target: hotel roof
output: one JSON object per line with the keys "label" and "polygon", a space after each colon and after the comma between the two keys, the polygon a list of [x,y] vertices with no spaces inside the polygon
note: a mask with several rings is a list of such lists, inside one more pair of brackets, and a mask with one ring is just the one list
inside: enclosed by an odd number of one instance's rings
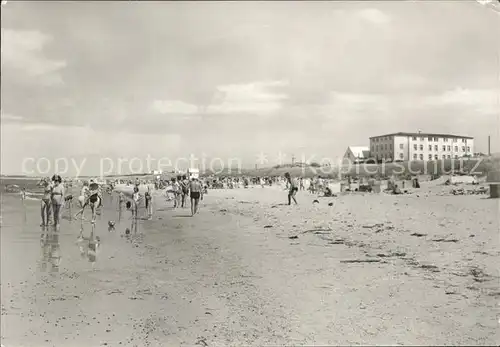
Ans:
{"label": "hotel roof", "polygon": [[472,139],[474,138],[469,136],[455,135],[450,134],[434,133],[420,133],[402,132],[398,132],[396,133],[392,133],[383,135],[375,136],[370,137],[370,139],[388,136],[415,136],[426,137],[431,136],[436,137],[457,138],[461,138]]}

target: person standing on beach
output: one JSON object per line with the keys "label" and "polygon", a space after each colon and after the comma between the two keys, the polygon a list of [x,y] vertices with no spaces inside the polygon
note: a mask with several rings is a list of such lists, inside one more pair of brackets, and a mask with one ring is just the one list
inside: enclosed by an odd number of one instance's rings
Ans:
{"label": "person standing on beach", "polygon": [[139,203],[141,199],[138,186],[136,186],[135,185],[134,190],[132,197],[132,216],[135,221],[138,217],[138,209]]}
{"label": "person standing on beach", "polygon": [[52,207],[51,198],[52,190],[53,186],[49,179],[45,179],[42,184],[44,188],[43,197],[42,195],[41,204],[41,215],[42,221],[41,226],[43,227],[47,226],[52,223]]}
{"label": "person standing on beach", "polygon": [[152,197],[149,185],[148,187],[148,191],[145,194],[145,204],[147,212],[148,218],[148,219],[152,219],[153,212],[152,201]]}
{"label": "person standing on beach", "polygon": [[27,188],[23,187],[20,193],[21,197],[21,199],[23,203],[24,204],[26,197],[26,189]]}
{"label": "person standing on beach", "polygon": [[59,228],[60,224],[61,214],[61,208],[64,204],[65,200],[64,201],[65,189],[62,183],[62,177],[58,175],[53,177],[54,186],[52,190],[51,196],[53,213],[53,217],[55,228]]}
{"label": "person standing on beach", "polygon": [[288,172],[284,174],[287,181],[288,189],[288,205],[291,205],[291,200],[294,199],[292,200],[296,203],[294,204],[298,204],[295,198],[296,194],[298,190],[297,183],[294,179],[293,180]]}
{"label": "person standing on beach", "polygon": [[[82,208],[88,196],[89,190],[89,185],[87,181],[85,181],[84,183],[83,181],[83,186],[82,186],[80,195],[78,199],[80,206],[80,208]],[[83,219],[83,215],[82,213],[82,217]]]}
{"label": "person standing on beach", "polygon": [[181,195],[182,193],[181,200],[181,207],[184,208],[185,204],[189,194],[189,180],[188,180],[186,175],[183,175],[182,178],[180,185],[181,185]]}
{"label": "person standing on beach", "polygon": [[181,187],[179,181],[176,177],[174,177],[171,179],[172,183],[172,189],[174,196],[174,208],[178,208],[180,204],[181,194],[182,194],[181,189]]}
{"label": "person standing on beach", "polygon": [[190,188],[191,208],[191,212],[193,217],[198,211],[198,209],[199,201],[202,195],[202,188],[201,184],[197,178],[193,178],[190,183]]}

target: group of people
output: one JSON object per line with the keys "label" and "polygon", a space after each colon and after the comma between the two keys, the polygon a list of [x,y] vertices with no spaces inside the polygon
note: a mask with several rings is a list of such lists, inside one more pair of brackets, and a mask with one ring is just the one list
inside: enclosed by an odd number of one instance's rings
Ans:
{"label": "group of people", "polygon": [[199,201],[203,199],[203,195],[206,190],[202,182],[198,178],[194,177],[189,180],[186,175],[179,176],[171,178],[172,193],[174,194],[174,209],[179,207],[184,208],[186,203],[189,195],[191,206],[191,215],[194,216],[198,211],[199,205]]}
{"label": "group of people", "polygon": [[[62,183],[62,179],[60,175],[55,175],[50,179],[45,179],[42,181],[43,191],[41,202],[41,217],[42,221],[41,226],[44,227],[53,224],[57,228],[59,227],[62,213],[62,208],[65,204],[65,188]],[[25,191],[22,197],[23,201],[25,197]]]}

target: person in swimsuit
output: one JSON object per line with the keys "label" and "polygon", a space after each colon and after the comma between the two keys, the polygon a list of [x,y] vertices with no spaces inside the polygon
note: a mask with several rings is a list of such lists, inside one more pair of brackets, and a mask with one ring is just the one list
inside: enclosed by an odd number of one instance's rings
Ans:
{"label": "person in swimsuit", "polygon": [[152,201],[152,197],[149,185],[148,187],[148,191],[145,194],[145,204],[148,216],[148,219],[152,219],[153,212]]}
{"label": "person in swimsuit", "polygon": [[65,201],[64,199],[65,191],[64,185],[62,183],[62,179],[59,175],[53,177],[54,185],[51,194],[51,198],[53,213],[53,218],[55,227],[58,228],[60,224],[62,206],[64,205]]}
{"label": "person in swimsuit", "polygon": [[179,207],[180,203],[181,193],[182,195],[180,183],[177,178],[174,177],[171,179],[172,183],[172,188],[174,195],[174,208],[175,208]]}
{"label": "person in swimsuit", "polygon": [[[96,217],[97,213],[97,209],[101,206],[102,202],[102,199],[100,195],[98,183],[91,183],[89,189],[88,197],[86,199],[80,211],[76,214],[75,219],[79,214],[83,214],[85,208],[88,204],[91,208],[92,214],[92,219],[91,224],[95,224]],[[82,218],[83,220],[83,215]]]}
{"label": "person in swimsuit", "polygon": [[44,188],[43,197],[42,195],[41,204],[41,215],[42,221],[41,226],[43,227],[48,225],[52,223],[52,210],[51,197],[53,185],[51,183],[48,179],[45,179],[42,184]]}
{"label": "person in swimsuit", "polygon": [[120,211],[121,211],[123,203],[126,201],[126,198],[123,192],[121,192],[119,193],[118,204],[119,202],[118,206]]}
{"label": "person in swimsuit", "polygon": [[[80,195],[78,199],[80,206],[80,208],[82,208],[85,202],[88,197],[89,191],[89,185],[87,181],[86,180],[83,184]],[[82,217],[83,219],[83,214]]]}
{"label": "person in swimsuit", "polygon": [[188,180],[186,175],[184,175],[182,176],[181,185],[181,207],[184,208],[189,192],[189,180]]}
{"label": "person in swimsuit", "polygon": [[191,207],[191,211],[193,217],[198,211],[198,207],[199,201],[202,196],[202,188],[201,184],[197,178],[193,178],[190,183],[190,189]]}
{"label": "person in swimsuit", "polygon": [[26,189],[24,186],[20,192],[21,200],[24,206],[25,203],[26,197]]}
{"label": "person in swimsuit", "polygon": [[134,190],[132,197],[132,200],[130,205],[127,204],[127,207],[130,206],[132,214],[132,218],[135,219],[137,219],[138,215],[138,209],[139,203],[141,199],[138,186],[136,186],[135,185]]}
{"label": "person in swimsuit", "polygon": [[297,184],[296,184],[295,180],[293,180],[288,172],[284,174],[288,184],[288,191],[289,189],[288,196],[288,205],[291,205],[292,198],[296,205],[297,203],[295,196],[298,190]]}

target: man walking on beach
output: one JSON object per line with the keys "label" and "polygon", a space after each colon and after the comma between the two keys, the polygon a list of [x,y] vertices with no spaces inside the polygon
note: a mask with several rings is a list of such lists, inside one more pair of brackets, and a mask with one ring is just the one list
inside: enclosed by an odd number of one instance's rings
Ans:
{"label": "man walking on beach", "polygon": [[199,201],[201,197],[202,192],[202,188],[201,184],[197,178],[193,178],[190,183],[190,188],[191,208],[191,212],[193,217],[198,211],[198,207]]}

